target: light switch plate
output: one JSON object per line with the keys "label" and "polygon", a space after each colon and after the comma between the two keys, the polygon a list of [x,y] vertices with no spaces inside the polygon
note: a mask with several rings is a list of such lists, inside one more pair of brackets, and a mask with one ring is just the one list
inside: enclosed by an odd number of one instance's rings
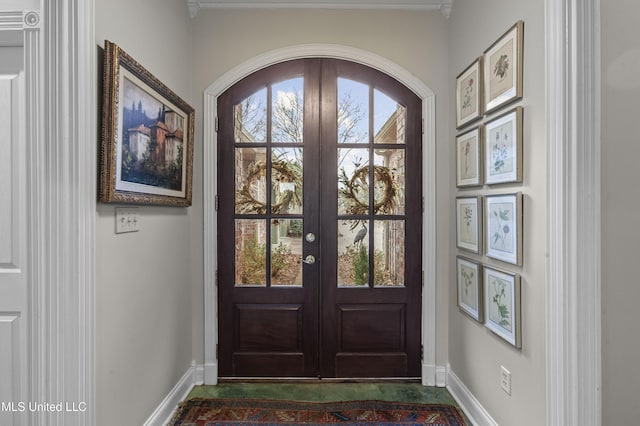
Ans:
{"label": "light switch plate", "polygon": [[131,207],[121,208],[119,207],[115,209],[115,215],[116,221],[115,232],[116,234],[132,232],[138,232],[140,228],[140,220],[138,212],[138,208]]}
{"label": "light switch plate", "polygon": [[503,366],[501,366],[501,387],[503,391],[509,395],[511,395],[511,373]]}

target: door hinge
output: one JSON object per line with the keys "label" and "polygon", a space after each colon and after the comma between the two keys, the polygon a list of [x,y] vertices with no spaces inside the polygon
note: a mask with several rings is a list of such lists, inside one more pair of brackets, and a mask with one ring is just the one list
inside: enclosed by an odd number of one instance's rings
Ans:
{"label": "door hinge", "polygon": [[424,271],[421,271],[421,280],[422,288],[424,288]]}
{"label": "door hinge", "polygon": [[215,132],[218,132],[219,128],[219,120],[217,115],[214,120],[215,126]]}
{"label": "door hinge", "polygon": [[424,360],[424,347],[425,346],[421,345],[420,350],[420,359],[423,360]]}
{"label": "door hinge", "polygon": [[421,134],[425,135],[424,134],[424,119],[421,119]]}
{"label": "door hinge", "polygon": [[218,211],[219,209],[219,198],[217,194],[215,196],[215,211]]}
{"label": "door hinge", "polygon": [[422,213],[424,213],[425,209],[425,199],[423,195],[422,200]]}
{"label": "door hinge", "polygon": [[216,359],[219,359],[219,344],[216,344],[216,351],[215,349],[216,356],[215,354]]}

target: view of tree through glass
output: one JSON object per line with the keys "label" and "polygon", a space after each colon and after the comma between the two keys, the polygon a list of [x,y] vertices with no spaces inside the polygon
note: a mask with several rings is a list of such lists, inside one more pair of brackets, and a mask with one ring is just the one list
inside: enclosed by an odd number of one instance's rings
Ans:
{"label": "view of tree through glass", "polygon": [[[337,158],[339,234],[338,239],[338,255],[339,285],[403,285],[404,255],[397,247],[404,247],[404,220],[364,220],[351,217],[367,215],[404,215],[405,151],[403,146],[384,148],[380,145],[405,144],[406,109],[382,92],[366,84],[344,78],[337,78]],[[300,215],[299,219],[280,219],[276,216],[257,223],[270,223],[270,227],[257,227],[254,221],[237,221],[237,237],[250,240],[237,242],[236,276],[240,285],[301,285],[301,236],[294,231],[303,218],[303,187],[304,79],[299,77],[272,84],[248,96],[234,107],[234,130],[236,146],[236,214],[283,215]],[[369,252],[370,241],[369,232],[373,237],[374,251],[371,259]],[[373,206],[370,206],[370,187],[373,188]],[[260,229],[265,233],[248,232],[247,229]],[[268,170],[272,180],[267,183]],[[262,144],[253,149],[251,144]],[[265,276],[269,268],[271,277]],[[372,278],[369,272],[371,260]]]}

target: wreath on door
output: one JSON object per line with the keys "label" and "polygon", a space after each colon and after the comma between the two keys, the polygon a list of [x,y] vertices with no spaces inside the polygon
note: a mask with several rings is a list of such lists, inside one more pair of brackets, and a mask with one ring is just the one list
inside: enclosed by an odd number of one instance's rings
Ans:
{"label": "wreath on door", "polygon": [[[271,163],[272,168],[277,174],[275,185],[280,187],[277,199],[272,200],[272,213],[277,214],[292,208],[302,206],[302,170],[298,164],[278,160]],[[365,215],[369,213],[368,183],[369,175],[369,166],[363,166],[355,170],[351,176],[348,176],[343,168],[339,177],[340,187],[338,191],[346,214],[351,215]],[[267,214],[267,209],[266,201],[261,200],[254,189],[259,181],[266,176],[267,164],[263,161],[256,161],[250,167],[245,181],[241,189],[236,192],[236,205],[238,213],[248,213]],[[375,165],[373,169],[374,175],[374,197],[373,214],[392,214],[397,204],[398,190],[392,170],[385,166]],[[355,228],[359,221],[354,221]]]}
{"label": "wreath on door", "polygon": [[[356,169],[349,178],[343,168],[339,177],[341,185],[338,192],[346,214],[353,215],[365,215],[369,213],[369,166],[363,166]],[[398,189],[394,177],[392,170],[385,166],[373,165],[374,183],[374,204],[372,210],[372,214],[392,214],[397,204]],[[356,221],[353,227],[354,229],[360,221]]]}
{"label": "wreath on door", "polygon": [[[279,160],[275,160],[271,162],[272,172],[272,177],[275,176],[275,185],[280,189],[277,193],[277,198],[272,201],[271,214],[278,214],[296,207],[302,206],[302,170],[300,164]],[[236,192],[236,208],[238,213],[267,214],[267,209],[266,198],[256,194],[261,191],[256,189],[259,181],[266,176],[267,166],[266,161],[255,161],[250,167],[245,181],[241,189]]]}

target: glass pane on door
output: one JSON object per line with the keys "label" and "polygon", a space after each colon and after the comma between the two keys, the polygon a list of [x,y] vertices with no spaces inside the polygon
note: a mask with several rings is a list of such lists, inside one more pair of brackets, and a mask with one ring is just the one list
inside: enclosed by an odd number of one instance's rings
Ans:
{"label": "glass pane on door", "polygon": [[246,98],[241,102],[234,106],[234,140],[239,143],[252,142],[262,143],[266,142],[267,122],[267,112],[266,108],[267,102],[267,89],[263,88]]}
{"label": "glass pane on door", "polygon": [[376,220],[374,227],[374,285],[377,287],[388,286],[392,286],[396,287],[404,285],[405,265],[405,224],[404,220]]}
{"label": "glass pane on door", "polygon": [[340,287],[368,287],[369,283],[369,250],[368,221],[362,220],[338,220],[338,236],[337,240],[338,248],[338,253],[337,266],[338,274],[337,285]]}
{"label": "glass pane on door", "polygon": [[267,201],[266,198],[267,191],[266,182],[266,148],[235,148],[235,212],[239,214],[264,214],[266,210]]}
{"label": "glass pane on door", "polygon": [[302,237],[303,223],[302,219],[273,219],[271,226],[271,286],[302,286]]}
{"label": "glass pane on door", "polygon": [[367,214],[369,205],[369,149],[341,148],[338,152],[338,214],[359,215]]}
{"label": "glass pane on door", "polygon": [[374,143],[379,144],[404,144],[406,137],[406,108],[378,90],[374,90]]}
{"label": "glass pane on door", "polygon": [[338,78],[337,84],[338,90],[338,103],[337,107],[338,131],[338,144],[365,143],[369,143],[369,93],[370,89],[368,85],[344,78]]}
{"label": "glass pane on door", "polygon": [[272,88],[272,142],[279,142],[303,143],[303,133],[304,93],[303,89],[304,79],[301,77],[284,81],[273,85]]}
{"label": "glass pane on door", "polygon": [[265,219],[235,219],[235,280],[236,286],[266,286],[267,281],[266,278],[267,271],[266,264],[266,240],[267,236],[266,223]]}
{"label": "glass pane on door", "polygon": [[272,148],[271,169],[272,189],[271,210],[273,214],[301,214],[303,206],[303,148]]}
{"label": "glass pane on door", "polygon": [[405,212],[405,149],[376,149],[374,156],[374,214],[397,215],[403,215]]}

